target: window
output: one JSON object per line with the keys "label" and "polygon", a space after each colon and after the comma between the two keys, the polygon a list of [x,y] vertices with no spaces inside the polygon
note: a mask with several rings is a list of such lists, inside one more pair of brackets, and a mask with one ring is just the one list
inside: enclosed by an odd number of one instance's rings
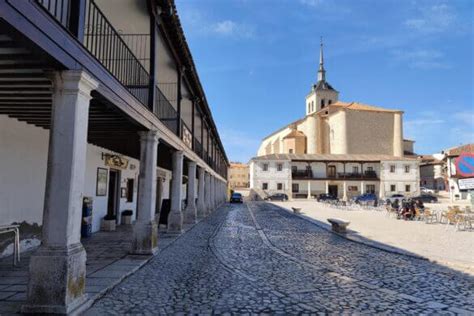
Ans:
{"label": "window", "polygon": [[262,183],[262,189],[264,190],[268,190],[268,183]]}
{"label": "window", "polygon": [[371,172],[375,170],[372,169],[374,168],[370,166],[368,168],[367,166],[367,171]]}
{"label": "window", "polygon": [[265,163],[263,165],[263,171],[268,171],[268,165],[269,164]]}
{"label": "window", "polygon": [[293,183],[292,186],[292,192],[295,193],[299,192],[299,184],[297,183]]}
{"label": "window", "polygon": [[277,183],[277,190],[282,190],[283,188],[283,184],[281,183]]}
{"label": "window", "polygon": [[329,106],[332,102],[332,100],[328,100],[328,104]]}
{"label": "window", "polygon": [[405,165],[405,173],[409,173],[410,171],[410,165]]}
{"label": "window", "polygon": [[394,165],[390,165],[390,171],[391,173],[395,173],[396,166]]}
{"label": "window", "polygon": [[323,98],[321,101],[321,108],[322,110],[325,106],[325,101]]}
{"label": "window", "polygon": [[411,186],[409,185],[405,185],[405,192],[410,192],[411,190]]}
{"label": "window", "polygon": [[353,172],[354,174],[358,174],[359,172],[359,167],[357,166],[353,166]]}
{"label": "window", "polygon": [[277,165],[277,171],[282,171],[283,167],[283,164],[279,163]]}
{"label": "window", "polygon": [[375,185],[366,185],[366,193],[376,194],[375,193]]}
{"label": "window", "polygon": [[293,153],[293,149],[289,149],[289,153],[292,154]]}
{"label": "window", "polygon": [[336,175],[336,166],[328,166],[327,172],[327,176],[330,177],[335,177]]}
{"label": "window", "polygon": [[126,183],[127,191],[127,202],[133,202],[134,188],[134,179],[127,179],[127,185]]}
{"label": "window", "polygon": [[395,192],[396,190],[396,185],[392,185],[394,184],[390,185],[390,190],[391,192]]}

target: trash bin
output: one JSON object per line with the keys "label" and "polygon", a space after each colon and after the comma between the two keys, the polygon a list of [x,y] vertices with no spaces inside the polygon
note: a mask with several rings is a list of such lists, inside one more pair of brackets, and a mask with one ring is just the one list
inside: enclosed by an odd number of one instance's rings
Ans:
{"label": "trash bin", "polygon": [[83,200],[82,214],[81,229],[81,237],[83,238],[87,238],[91,237],[92,233],[92,198],[90,197],[84,197]]}

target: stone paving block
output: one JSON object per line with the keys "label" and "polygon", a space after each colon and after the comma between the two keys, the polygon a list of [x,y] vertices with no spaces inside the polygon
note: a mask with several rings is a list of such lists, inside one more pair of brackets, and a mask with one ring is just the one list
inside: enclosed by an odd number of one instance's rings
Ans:
{"label": "stone paving block", "polygon": [[89,285],[108,285],[113,283],[117,281],[119,279],[117,278],[88,278],[90,277],[86,278],[86,286]]}
{"label": "stone paving block", "polygon": [[119,278],[123,277],[124,273],[123,271],[111,270],[107,268],[104,268],[92,274],[87,276],[87,278]]}
{"label": "stone paving block", "polygon": [[92,285],[86,284],[85,292],[88,293],[96,293],[101,292],[109,287],[106,285]]}

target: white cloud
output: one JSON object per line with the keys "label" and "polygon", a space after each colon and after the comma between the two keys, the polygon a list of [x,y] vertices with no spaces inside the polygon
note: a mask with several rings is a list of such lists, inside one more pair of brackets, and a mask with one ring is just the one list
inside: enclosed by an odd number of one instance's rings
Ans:
{"label": "white cloud", "polygon": [[253,38],[255,35],[255,27],[249,24],[228,19],[216,21],[206,15],[202,12],[193,8],[186,8],[181,15],[181,20],[186,28],[186,32],[204,36],[209,36],[211,35],[225,38],[244,39]]}
{"label": "white cloud", "polygon": [[255,33],[253,27],[243,23],[239,23],[231,20],[224,20],[207,26],[207,31],[223,36],[230,36],[240,38],[250,38],[254,37]]}
{"label": "white cloud", "polygon": [[395,62],[399,64],[407,64],[410,68],[425,69],[446,69],[452,67],[445,61],[443,53],[434,49],[423,49],[403,50],[392,50],[391,53]]}
{"label": "white cloud", "polygon": [[419,16],[413,18],[407,19],[404,23],[409,29],[423,33],[435,33],[447,31],[455,24],[456,20],[456,15],[454,11],[451,7],[446,4],[439,4],[424,8],[420,10]]}
{"label": "white cloud", "polygon": [[300,0],[300,3],[306,5],[314,7],[321,5],[323,2],[323,0]]}

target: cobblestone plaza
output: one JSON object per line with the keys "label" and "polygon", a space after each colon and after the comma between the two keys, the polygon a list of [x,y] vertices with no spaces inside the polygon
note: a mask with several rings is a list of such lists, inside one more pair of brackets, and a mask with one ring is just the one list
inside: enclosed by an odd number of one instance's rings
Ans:
{"label": "cobblestone plaza", "polygon": [[183,235],[134,274],[129,277],[98,301],[87,311],[86,315],[121,314],[242,314],[249,313],[284,314],[342,313],[371,314],[439,314],[446,315],[474,313],[474,281],[472,277],[427,261],[380,250],[347,240],[271,204],[258,202],[240,205],[225,205]]}

